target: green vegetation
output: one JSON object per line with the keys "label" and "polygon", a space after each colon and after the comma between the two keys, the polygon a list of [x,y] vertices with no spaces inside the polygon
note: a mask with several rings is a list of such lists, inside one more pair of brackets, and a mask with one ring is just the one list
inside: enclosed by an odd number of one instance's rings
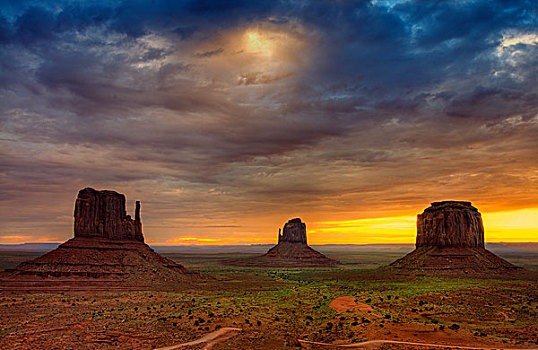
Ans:
{"label": "green vegetation", "polygon": [[[538,331],[538,281],[479,279],[468,277],[404,277],[355,266],[333,269],[284,269],[238,268],[222,265],[217,258],[206,260],[191,255],[177,260],[190,268],[210,273],[214,278],[179,287],[176,291],[101,292],[97,293],[74,292],[20,295],[0,295],[0,336],[8,347],[15,348],[29,337],[29,331],[35,348],[46,348],[53,344],[57,347],[69,348],[86,341],[98,339],[109,346],[118,346],[127,342],[129,348],[149,348],[193,340],[211,331],[224,327],[238,327],[257,339],[279,338],[283,343],[289,341],[287,337],[326,342],[356,342],[372,339],[387,339],[421,341],[424,333],[470,343],[476,338],[481,341],[506,342],[513,344],[531,344]],[[341,309],[331,307],[331,302],[340,297],[347,297]]]}

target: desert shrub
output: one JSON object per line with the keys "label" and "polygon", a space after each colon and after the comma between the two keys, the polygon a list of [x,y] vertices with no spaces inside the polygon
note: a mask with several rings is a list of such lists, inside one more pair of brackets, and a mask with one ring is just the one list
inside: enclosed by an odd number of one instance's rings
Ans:
{"label": "desert shrub", "polygon": [[448,327],[451,329],[455,331],[456,331],[461,327],[457,324],[455,323],[450,326]]}

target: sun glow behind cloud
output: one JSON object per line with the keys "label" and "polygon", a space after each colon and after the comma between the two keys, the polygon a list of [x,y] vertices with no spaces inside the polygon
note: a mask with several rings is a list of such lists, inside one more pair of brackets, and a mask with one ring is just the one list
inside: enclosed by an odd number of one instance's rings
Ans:
{"label": "sun glow behind cloud", "polygon": [[182,242],[226,244],[231,237],[241,243],[271,243],[286,220],[299,215],[308,225],[310,243],[414,242],[416,215],[431,199],[470,198],[484,214],[487,240],[535,240],[533,212],[514,222],[496,212],[538,208],[536,76],[538,38],[527,2],[438,2],[381,0],[370,2],[274,2],[220,2],[218,7],[179,2],[82,1],[65,4],[22,0],[0,16],[0,63],[5,67],[0,90],[2,172],[0,242],[62,240],[72,237],[72,209],[74,193],[85,186],[116,190],[143,202],[144,232],[148,241],[164,243],[182,236],[222,241],[187,240]]}
{"label": "sun glow behind cloud", "polygon": [[258,32],[247,32],[245,35],[245,42],[246,40],[245,47],[247,52],[252,53],[257,53],[268,56],[272,55],[272,45],[271,41],[265,38]]}
{"label": "sun glow behind cloud", "polygon": [[534,45],[538,44],[538,35],[534,34],[528,34],[524,35],[516,36],[509,37],[511,36],[504,36],[500,45],[503,49],[504,48],[520,44],[530,45]]}

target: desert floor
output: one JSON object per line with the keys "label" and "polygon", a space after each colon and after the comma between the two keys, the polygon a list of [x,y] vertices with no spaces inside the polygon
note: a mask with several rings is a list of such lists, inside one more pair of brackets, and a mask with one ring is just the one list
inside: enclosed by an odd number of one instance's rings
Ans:
{"label": "desert floor", "polygon": [[[227,259],[247,258],[255,253],[169,253],[165,255],[206,276],[195,281],[174,286],[173,290],[103,290],[99,288],[63,288],[16,290],[0,288],[0,349],[152,349],[156,348],[207,349],[341,349],[338,345],[353,344],[358,348],[385,349],[441,348],[445,345],[479,348],[538,349],[538,254],[504,256],[510,261],[527,267],[531,272],[516,279],[498,275],[477,278],[470,276],[403,276],[375,269],[401,256],[398,252],[333,251],[327,255],[344,263],[336,268],[281,269],[241,268],[225,265]],[[7,268],[38,253],[5,251],[0,253],[0,267]]]}

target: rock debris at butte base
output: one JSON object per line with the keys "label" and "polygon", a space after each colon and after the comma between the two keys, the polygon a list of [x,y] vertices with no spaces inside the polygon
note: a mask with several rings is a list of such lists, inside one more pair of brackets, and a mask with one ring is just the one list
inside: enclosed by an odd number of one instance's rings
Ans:
{"label": "rock debris at butte base", "polygon": [[140,287],[185,281],[189,276],[196,275],[179,264],[154,252],[144,241],[140,212],[140,202],[136,201],[135,217],[134,221],[125,211],[125,195],[109,190],[97,191],[89,187],[79,191],[75,204],[74,219],[74,237],[53,250],[38,258],[22,263],[15,268],[6,270],[1,277],[3,282],[18,281],[46,286],[54,284],[86,285],[84,284],[98,285],[101,281],[104,286],[135,286]]}
{"label": "rock debris at butte base", "polygon": [[434,202],[421,214],[417,215],[417,230],[416,249],[404,257],[393,262],[390,266],[403,271],[413,271],[417,272],[438,271],[472,273],[486,273],[490,271],[507,271],[521,269],[515,266],[485,249],[484,236],[484,230],[481,215],[476,208],[472,206],[470,202],[458,201],[444,201],[442,202]]}

